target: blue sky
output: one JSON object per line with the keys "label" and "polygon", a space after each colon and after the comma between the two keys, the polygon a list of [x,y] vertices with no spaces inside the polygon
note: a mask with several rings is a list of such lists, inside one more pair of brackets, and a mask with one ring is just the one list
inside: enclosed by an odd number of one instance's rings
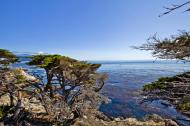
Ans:
{"label": "blue sky", "polygon": [[56,53],[65,55],[82,60],[125,60],[152,59],[151,55],[147,52],[140,51],[131,49],[131,46],[136,45],[140,45],[145,42],[148,37],[156,32],[161,38],[163,38],[173,34],[177,34],[178,30],[189,30],[190,26],[189,20],[190,18],[190,13],[182,13],[182,8],[169,15],[159,18],[158,15],[164,11],[163,6],[168,6],[172,3],[181,3],[187,0],[173,0],[169,1],[163,0],[0,0],[0,48],[3,48],[18,52],[37,52]]}

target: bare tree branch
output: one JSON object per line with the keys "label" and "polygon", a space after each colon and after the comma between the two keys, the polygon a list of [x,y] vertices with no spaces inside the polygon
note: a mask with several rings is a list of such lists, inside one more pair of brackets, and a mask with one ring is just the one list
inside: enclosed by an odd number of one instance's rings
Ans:
{"label": "bare tree branch", "polygon": [[[160,17],[166,15],[174,11],[187,5],[190,4],[190,1],[188,1],[184,3],[179,5],[172,4],[171,7],[165,7],[163,8],[167,10],[163,13],[158,16]],[[184,12],[190,11],[190,8],[186,9],[185,8]]]}
{"label": "bare tree branch", "polygon": [[143,50],[148,51],[152,51],[152,55],[155,57],[162,59],[177,59],[185,61],[188,61],[190,56],[190,33],[185,31],[180,31],[180,34],[176,36],[171,36],[170,38],[166,38],[162,40],[161,40],[155,35],[149,38],[147,42],[147,43],[144,44],[138,47],[132,47],[135,49]]}

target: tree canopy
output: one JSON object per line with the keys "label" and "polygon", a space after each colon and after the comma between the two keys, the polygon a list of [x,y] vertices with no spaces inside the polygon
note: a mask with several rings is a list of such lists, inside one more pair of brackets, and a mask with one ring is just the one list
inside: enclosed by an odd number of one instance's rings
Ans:
{"label": "tree canopy", "polygon": [[[41,68],[44,68],[46,72],[47,84],[43,85],[46,87],[44,89],[40,87],[39,86],[41,93],[39,94],[46,94],[48,95],[44,96],[41,97],[45,103],[44,102],[44,106],[49,114],[50,115],[56,115],[63,111],[64,114],[62,115],[64,118],[68,118],[69,116],[73,114],[78,116],[84,113],[85,110],[89,108],[97,108],[103,100],[99,93],[99,91],[103,88],[105,79],[107,78],[107,75],[103,73],[97,73],[97,69],[101,66],[100,64],[96,64],[90,63],[84,61],[80,61],[73,59],[69,57],[58,55],[36,55],[32,57],[32,60],[27,64],[31,65],[35,65]],[[61,97],[55,101],[53,100],[57,97],[55,96],[60,96],[60,91],[61,93]]]}
{"label": "tree canopy", "polygon": [[72,62],[77,61],[71,58],[59,55],[34,55],[33,57],[32,55],[32,60],[27,64],[31,65],[35,65],[41,68],[43,68],[47,70],[48,70],[54,67],[59,65],[61,59],[62,60],[64,59],[66,61],[74,61]]}
{"label": "tree canopy", "polygon": [[10,63],[14,63],[19,61],[17,57],[15,56],[17,55],[15,55],[11,52],[5,49],[0,49],[0,63],[1,65],[6,66],[10,64]]}
{"label": "tree canopy", "polygon": [[62,89],[63,94],[65,94],[65,99],[68,99],[69,93],[77,87],[88,87],[93,88],[94,91],[98,91],[103,87],[106,76],[103,74],[97,73],[96,70],[102,65],[98,64],[92,64],[84,61],[80,61],[67,57],[59,55],[36,55],[34,56],[33,56],[31,61],[27,64],[31,65],[35,65],[39,67],[43,68],[46,70],[47,78],[47,82],[46,89],[50,91],[50,95],[52,98],[54,93],[53,89],[53,85],[57,84],[61,86],[61,91]]}
{"label": "tree canopy", "polygon": [[185,31],[181,31],[180,34],[169,37],[171,38],[166,38],[162,40],[160,39],[155,35],[149,38],[147,43],[143,44],[143,45],[138,47],[134,47],[134,48],[142,50],[151,51],[153,56],[161,59],[174,59],[185,60],[189,60],[190,54],[190,33]]}

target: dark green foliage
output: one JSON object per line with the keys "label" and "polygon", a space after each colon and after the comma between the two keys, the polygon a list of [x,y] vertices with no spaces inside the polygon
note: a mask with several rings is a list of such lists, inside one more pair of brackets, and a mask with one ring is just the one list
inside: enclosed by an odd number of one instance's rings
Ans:
{"label": "dark green foliage", "polygon": [[16,75],[15,78],[17,80],[17,84],[23,83],[26,82],[26,77],[22,75]]}
{"label": "dark green foliage", "polygon": [[52,119],[57,120],[54,122],[58,122],[62,123],[68,120],[72,117],[71,121],[80,116],[87,112],[87,109],[97,109],[102,102],[108,100],[101,96],[98,92],[103,88],[105,79],[107,78],[106,74],[101,74],[96,72],[101,65],[99,64],[94,64],[83,61],[79,61],[71,58],[59,55],[37,55],[32,57],[32,60],[27,64],[37,66],[45,69],[47,76],[47,82],[43,88],[39,87],[40,94],[43,94],[41,101],[44,101],[43,105],[48,115],[52,117]]}
{"label": "dark green foliage", "polygon": [[34,55],[36,56],[32,56],[32,60],[27,64],[30,65],[35,65],[42,68],[47,69],[47,70],[57,66],[59,65],[61,60],[69,61],[72,62],[77,61],[71,58],[59,55]]}
{"label": "dark green foliage", "polygon": [[1,107],[0,105],[0,121],[9,113],[11,112],[11,108],[13,107],[9,106],[6,106],[2,105]]}
{"label": "dark green foliage", "polygon": [[154,82],[150,84],[148,84],[144,86],[143,87],[144,92],[145,91],[149,91],[159,89],[164,89],[165,88],[165,84],[167,84],[164,82],[170,81],[173,79],[171,78],[167,77],[163,77],[159,79],[159,80]]}
{"label": "dark green foliage", "polygon": [[49,68],[50,69],[52,67],[56,66],[56,65],[58,61],[61,57],[60,55],[36,55],[32,57],[32,61],[29,62],[28,65],[37,65],[39,67],[47,69]]}
{"label": "dark green foliage", "polygon": [[190,90],[189,92],[190,86],[190,72],[186,72],[182,74],[181,74],[171,77],[164,77],[157,80],[159,81],[156,81],[150,84],[145,85],[143,88],[144,94],[149,97],[148,98],[152,99],[156,98],[155,99],[159,98],[164,100],[168,100],[171,103],[177,108],[183,112],[188,115],[188,114],[190,110]]}
{"label": "dark green foliage", "polygon": [[188,102],[186,102],[182,104],[179,105],[181,106],[179,106],[181,110],[190,111],[190,101]]}
{"label": "dark green foliage", "polygon": [[190,78],[190,72],[186,72],[175,76],[175,78],[179,80],[179,76],[180,77]]}
{"label": "dark green foliage", "polygon": [[21,73],[20,69],[15,69],[13,72],[14,75],[16,80],[17,80],[17,84],[18,83],[26,82],[26,77]]}
{"label": "dark green foliage", "polygon": [[11,52],[7,50],[3,49],[0,49],[0,64],[4,66],[8,66],[10,63],[14,63],[19,61],[17,57],[15,56],[17,55],[15,55]]}
{"label": "dark green foliage", "polygon": [[148,51],[152,51],[152,55],[155,57],[162,59],[174,59],[185,60],[189,60],[190,54],[190,33],[185,31],[180,31],[182,32],[178,35],[172,36],[170,38],[166,38],[162,40],[161,40],[155,36],[149,38],[147,43],[142,45],[143,46],[137,47],[133,47],[136,49],[144,50]]}
{"label": "dark green foliage", "polygon": [[182,102],[179,106],[180,109],[186,111],[190,111],[190,96],[185,96],[187,97],[183,98]]}
{"label": "dark green foliage", "polygon": [[[67,57],[59,55],[35,55],[37,56],[33,56],[31,61],[27,64],[31,65],[35,65],[39,67],[44,68],[46,70],[47,74],[55,74],[53,73],[64,71],[70,73],[68,74],[73,74],[78,77],[82,76],[85,74],[83,73],[90,74],[95,73],[97,69],[102,65],[98,64],[92,64],[82,61],[78,61],[74,59]],[[48,73],[49,72],[51,73]]]}
{"label": "dark green foliage", "polygon": [[54,73],[52,72],[53,70],[54,69],[59,66],[62,61],[71,63],[77,61],[73,59],[71,59],[71,58],[59,55],[36,55],[34,56],[33,56],[31,61],[27,64],[30,65],[35,65],[41,68],[44,68],[46,72],[47,78],[47,82],[46,89],[49,90],[50,90],[50,96],[53,97],[52,85],[51,83],[53,76]]}
{"label": "dark green foliage", "polygon": [[95,74],[96,76],[96,70],[102,65],[98,64],[92,64],[84,61],[80,61],[67,57],[59,55],[35,55],[37,56],[33,56],[32,59],[28,64],[31,65],[35,65],[39,67],[43,68],[46,70],[47,78],[47,82],[46,89],[49,90],[50,90],[50,96],[54,96],[53,95],[52,83],[53,77],[56,77],[59,83],[63,89],[63,92],[67,92],[65,90],[65,86],[69,86],[73,87],[70,89],[74,89],[76,86],[85,85],[92,85],[96,83],[96,79]]}
{"label": "dark green foliage", "polygon": [[144,87],[143,85],[143,90],[146,91],[150,91],[158,89],[163,89],[164,88],[164,84],[163,83],[153,82],[155,83],[145,85]]}
{"label": "dark green foliage", "polygon": [[177,81],[179,81],[179,78],[178,77],[186,75],[187,76],[188,76],[187,73],[185,73],[183,74],[177,75],[173,77],[164,77],[160,78],[156,81],[151,83],[151,84],[144,85],[143,88],[144,91],[150,91],[158,89],[158,90],[165,89],[167,86],[168,82]]}

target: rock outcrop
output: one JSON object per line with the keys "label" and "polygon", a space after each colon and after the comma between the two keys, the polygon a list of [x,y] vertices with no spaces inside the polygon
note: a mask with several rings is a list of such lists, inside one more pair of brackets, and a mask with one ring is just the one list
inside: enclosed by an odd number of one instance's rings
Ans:
{"label": "rock outcrop", "polygon": [[190,72],[185,72],[187,73],[180,74],[173,77],[165,77],[161,78],[157,81],[154,82],[150,84],[145,85],[143,89],[143,95],[145,95],[147,100],[151,100],[158,99],[167,100],[179,110],[183,113],[190,117]]}
{"label": "rock outcrop", "polygon": [[156,115],[150,116],[152,117],[148,119],[143,121],[140,121],[135,118],[129,118],[123,119],[117,118],[113,118],[113,120],[108,121],[101,119],[96,118],[96,116],[92,116],[93,115],[89,116],[86,116],[82,118],[77,119],[75,123],[74,122],[73,126],[177,126],[179,125],[175,122],[169,119],[164,119],[157,115]]}
{"label": "rock outcrop", "polygon": [[[96,109],[90,108],[92,109],[87,108],[89,109],[84,109],[84,114],[76,119],[76,120],[71,121],[70,125],[77,126],[178,126],[177,123],[169,119],[164,119],[159,116],[155,115],[149,117],[142,121],[140,121],[134,118],[128,118],[124,119],[118,118],[114,118],[108,117],[101,112]],[[50,126],[57,123],[51,121],[51,116],[49,116],[41,101],[35,97],[30,98],[32,97],[29,96],[33,95],[26,91],[22,91],[22,97],[18,98],[19,96],[15,93],[13,102],[15,105],[18,104],[19,99],[23,105],[19,106],[23,108],[24,112],[29,113],[30,117],[30,119],[24,120],[22,123],[24,124],[38,126],[45,125]],[[9,71],[5,73],[3,73],[2,79],[5,79],[0,81],[2,81],[0,89],[1,93],[0,102],[0,106],[6,105],[10,106],[10,101],[11,101],[9,93],[11,92],[6,93],[7,87],[6,88],[6,83],[11,82],[13,81],[15,85],[14,86],[19,89],[21,89],[25,88],[29,86],[33,83],[37,83],[38,81],[35,77],[31,76],[21,69],[17,69]],[[19,92],[16,89],[15,92]],[[31,83],[26,83],[26,82],[30,82]],[[16,77],[16,81],[14,80]],[[10,86],[10,84],[7,85]]]}

